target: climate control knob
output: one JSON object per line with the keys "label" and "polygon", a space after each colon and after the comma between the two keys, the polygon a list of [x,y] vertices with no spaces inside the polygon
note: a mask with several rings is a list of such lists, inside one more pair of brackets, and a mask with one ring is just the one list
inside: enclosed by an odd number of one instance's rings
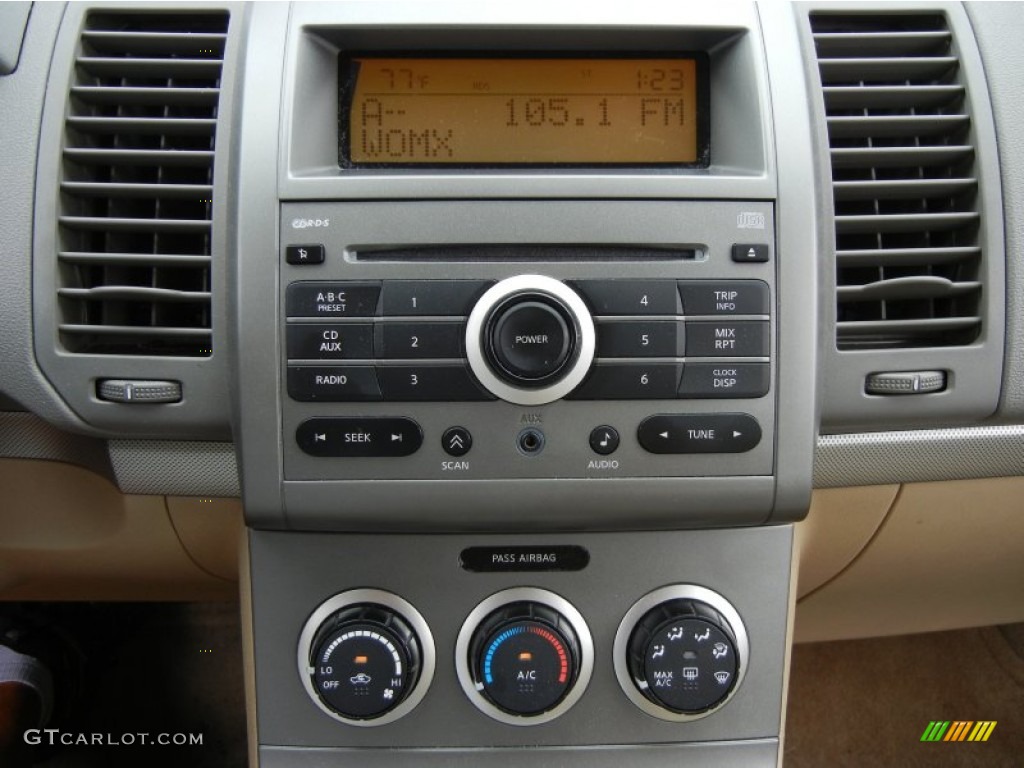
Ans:
{"label": "climate control knob", "polygon": [[[358,590],[335,597],[319,609],[305,626],[300,644],[300,671],[308,692],[319,707],[337,720],[358,725],[381,724],[395,720],[414,706],[423,695],[433,673],[434,653],[429,631],[416,610],[396,596],[373,590]],[[360,595],[371,599],[359,600]]]}
{"label": "climate control knob", "polygon": [[679,584],[651,594],[634,606],[623,622],[616,640],[616,670],[623,689],[643,709],[663,719],[682,720],[705,716],[725,703],[735,692],[743,673],[747,649],[746,634],[738,614],[720,595],[700,587]]}
{"label": "climate control knob", "polygon": [[581,383],[593,362],[595,346],[594,324],[586,305],[578,294],[563,282],[542,275],[521,275],[498,282],[480,297],[469,316],[466,333],[466,349],[470,367],[480,382],[495,395],[509,402],[524,405],[537,405],[551,402],[565,396]]}
{"label": "climate control knob", "polygon": [[559,715],[575,702],[588,682],[593,662],[590,635],[582,618],[565,600],[541,590],[522,589],[509,591],[482,604],[467,621],[459,640],[457,665],[463,688],[477,707],[494,718],[511,724],[524,725],[545,722]]}

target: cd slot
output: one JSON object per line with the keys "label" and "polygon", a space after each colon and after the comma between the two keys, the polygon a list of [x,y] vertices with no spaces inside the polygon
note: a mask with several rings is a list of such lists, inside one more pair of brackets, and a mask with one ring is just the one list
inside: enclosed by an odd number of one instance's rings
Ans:
{"label": "cd slot", "polygon": [[364,262],[649,262],[704,261],[706,248],[699,246],[680,247],[676,246],[552,245],[491,244],[487,245],[462,245],[348,248],[348,254],[353,260]]}

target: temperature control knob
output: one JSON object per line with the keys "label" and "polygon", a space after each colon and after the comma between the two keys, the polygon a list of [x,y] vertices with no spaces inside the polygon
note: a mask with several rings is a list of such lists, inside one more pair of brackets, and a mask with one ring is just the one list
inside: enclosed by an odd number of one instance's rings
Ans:
{"label": "temperature control knob", "polygon": [[304,685],[316,704],[335,719],[354,725],[378,725],[393,721],[407,712],[422,698],[432,677],[435,664],[433,642],[425,622],[412,606],[392,594],[375,590],[355,590],[335,597],[323,604],[309,619],[300,638],[299,663]]}
{"label": "temperature control knob", "polygon": [[657,590],[636,603],[624,619],[616,637],[614,653],[617,677],[626,694],[646,712],[662,719],[680,721],[706,716],[725,703],[736,691],[743,676],[748,648],[746,632],[738,613],[723,597],[707,589],[693,585],[680,585]]}
{"label": "temperature control knob", "polygon": [[575,682],[578,674],[579,648],[575,633],[566,620],[552,608],[531,602],[513,603],[493,613],[480,626],[471,643],[470,651],[474,684],[488,700],[503,711],[516,716],[533,716],[551,710],[562,700]]}
{"label": "temperature control knob", "polygon": [[467,620],[457,644],[457,670],[464,689],[476,706],[495,719],[514,725],[530,725],[551,720],[572,706],[585,689],[593,668],[592,642],[586,625],[577,611],[562,598],[542,590],[521,588],[506,591],[484,601]]}

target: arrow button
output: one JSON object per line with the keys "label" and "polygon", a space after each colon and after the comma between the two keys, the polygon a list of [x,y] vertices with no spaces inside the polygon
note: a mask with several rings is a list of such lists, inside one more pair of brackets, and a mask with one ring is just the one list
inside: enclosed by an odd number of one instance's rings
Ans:
{"label": "arrow button", "polygon": [[461,457],[468,453],[472,446],[472,437],[470,433],[466,428],[459,426],[455,426],[446,430],[442,436],[442,447],[445,452],[454,457]]}
{"label": "arrow button", "polygon": [[738,453],[749,451],[758,445],[762,435],[760,426],[752,415],[741,413],[714,413],[710,414],[660,414],[649,417],[640,424],[637,433],[638,440],[643,448],[649,452],[659,454]]}

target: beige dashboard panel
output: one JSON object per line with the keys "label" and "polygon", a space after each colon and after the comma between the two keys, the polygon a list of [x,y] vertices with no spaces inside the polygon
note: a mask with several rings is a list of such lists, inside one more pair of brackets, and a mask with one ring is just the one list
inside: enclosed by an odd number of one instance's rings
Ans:
{"label": "beige dashboard panel", "polygon": [[185,550],[171,522],[164,496],[125,496],[105,478],[81,468],[63,463],[32,460],[8,459],[0,461],[0,600],[197,600],[236,599],[237,582],[217,577],[197,566]]}
{"label": "beige dashboard panel", "polygon": [[856,558],[879,528],[892,505],[900,486],[896,484],[847,488],[821,489],[814,491],[808,516],[796,526],[799,567],[798,597],[802,598],[832,579]]}
{"label": "beige dashboard panel", "polygon": [[245,530],[241,499],[230,498],[188,497],[167,497],[166,501],[171,522],[187,552],[198,566],[213,576],[236,582],[239,577],[239,541]]}
{"label": "beige dashboard panel", "polygon": [[1024,477],[1003,478],[903,485],[891,512],[870,544],[841,575],[800,601],[797,608],[796,641],[815,641],[903,634],[1024,621]]}

